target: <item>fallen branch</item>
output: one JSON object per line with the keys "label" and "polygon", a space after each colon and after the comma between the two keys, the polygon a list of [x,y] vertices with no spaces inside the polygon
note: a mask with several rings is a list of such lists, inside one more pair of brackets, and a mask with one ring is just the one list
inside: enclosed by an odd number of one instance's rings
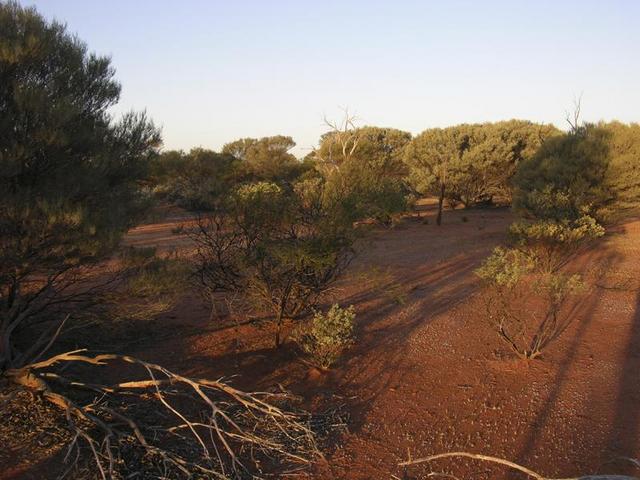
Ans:
{"label": "fallen branch", "polygon": [[[466,452],[452,452],[448,453],[444,453],[418,459],[405,461],[398,464],[399,466],[404,467],[431,462],[439,459],[448,458],[469,458],[503,465],[523,473],[537,480],[638,480],[638,477],[633,477],[621,475],[589,475],[576,477],[560,478],[554,478],[546,477],[536,472],[525,467],[510,461],[496,457]],[[443,474],[432,472],[428,476],[443,475]]]}

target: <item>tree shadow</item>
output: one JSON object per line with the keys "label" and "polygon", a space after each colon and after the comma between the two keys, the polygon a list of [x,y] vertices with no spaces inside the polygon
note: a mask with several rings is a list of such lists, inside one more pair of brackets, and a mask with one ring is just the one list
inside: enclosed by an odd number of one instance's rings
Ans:
{"label": "tree shadow", "polygon": [[623,458],[638,459],[640,434],[640,291],[636,296],[635,311],[623,356],[624,360],[619,377],[615,403],[615,415],[611,424],[606,450],[602,455],[603,470],[619,473],[638,474],[638,467]]}
{"label": "tree shadow", "polygon": [[[619,468],[623,463],[612,464],[611,459],[616,456],[637,457],[640,431],[640,378],[638,374],[640,367],[640,294],[637,294],[633,316],[625,347],[619,350],[623,352],[621,362],[616,360],[616,337],[596,339],[601,342],[611,341],[611,348],[608,352],[614,357],[612,367],[622,363],[614,405],[610,406],[611,391],[602,391],[612,383],[605,377],[602,384],[587,384],[588,392],[583,390],[575,393],[587,399],[583,408],[588,408],[582,413],[578,412],[570,413],[563,420],[575,437],[571,439],[571,446],[569,452],[576,448],[591,452],[590,458],[578,458],[575,462],[593,470],[606,470],[617,474],[626,473]],[[593,326],[594,321],[603,322],[602,313],[606,296],[607,302],[612,301],[609,290],[602,285],[607,274],[629,261],[629,256],[609,246],[610,236],[608,241],[598,245],[578,260],[578,264],[584,266],[592,278],[593,289],[573,313],[580,319],[572,330],[573,334],[566,352],[557,366],[555,375],[550,382],[551,390],[536,414],[515,458],[519,464],[535,464],[542,438],[555,433],[546,431],[552,423],[553,413],[563,410],[561,406],[565,389],[579,367],[576,362],[580,361],[582,348],[590,330],[592,337],[598,327]],[[600,402],[605,410],[593,409],[599,412],[613,411],[613,417],[594,418],[588,409],[591,402]],[[614,229],[614,233],[625,233],[624,225]],[[626,462],[628,473],[635,473],[631,464]],[[588,375],[589,383],[598,379],[592,375]],[[597,271],[597,265],[602,266],[602,271]]]}

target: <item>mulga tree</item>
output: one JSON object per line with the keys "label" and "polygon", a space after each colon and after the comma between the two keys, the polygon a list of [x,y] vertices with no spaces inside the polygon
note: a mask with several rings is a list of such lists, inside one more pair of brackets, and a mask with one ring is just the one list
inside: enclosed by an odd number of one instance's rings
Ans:
{"label": "mulga tree", "polygon": [[601,214],[609,220],[614,220],[637,211],[640,206],[640,124],[635,123],[629,124],[618,122],[600,123],[598,127],[603,129],[609,133],[608,146],[610,159],[604,180],[605,188],[610,194],[609,198],[601,208]]}
{"label": "mulga tree", "polygon": [[519,164],[533,156],[546,138],[560,133],[553,125],[537,124],[522,120],[510,120],[501,122],[477,124],[459,127],[468,131],[469,137],[468,147],[455,164],[453,179],[448,195],[449,200],[461,202],[467,207],[479,204],[492,204],[496,199],[509,204],[513,195],[511,182]]}
{"label": "mulga tree", "polygon": [[180,151],[166,151],[157,156],[152,163],[149,183],[155,195],[162,199],[176,204],[189,210],[196,211],[209,210],[215,207],[215,203],[230,192],[235,185],[243,180],[246,175],[240,167],[240,162],[230,154],[224,154],[201,148],[194,148],[187,153]]}
{"label": "mulga tree", "polygon": [[290,136],[277,135],[258,139],[254,138],[244,138],[225,144],[222,150],[222,154],[231,155],[239,161],[239,166],[243,173],[254,181],[290,182],[305,171],[307,165],[297,159],[290,151],[296,144]]}
{"label": "mulga tree", "polygon": [[457,167],[465,153],[471,146],[471,130],[466,126],[454,127],[429,129],[414,138],[407,146],[404,153],[404,160],[408,167],[409,173],[408,179],[413,188],[419,193],[425,195],[435,195],[438,199],[438,207],[436,221],[437,225],[441,224],[444,201],[450,189],[454,184]]}

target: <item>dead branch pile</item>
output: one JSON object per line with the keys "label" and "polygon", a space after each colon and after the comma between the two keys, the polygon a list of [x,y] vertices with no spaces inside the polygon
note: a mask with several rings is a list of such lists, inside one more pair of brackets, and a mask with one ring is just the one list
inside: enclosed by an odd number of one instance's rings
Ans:
{"label": "dead branch pile", "polygon": [[[129,456],[132,448],[160,471],[150,477],[148,471],[136,478],[211,478],[225,479],[258,478],[278,469],[309,464],[319,454],[312,429],[310,416],[290,411],[291,398],[287,393],[244,392],[234,388],[221,380],[193,379],[176,374],[158,365],[125,355],[110,354],[90,355],[83,349],[58,355],[23,368],[7,371],[6,375],[17,384],[27,388],[63,411],[72,436],[65,458],[71,469],[78,466],[82,452],[90,452],[98,471],[98,477],[104,480],[125,477],[132,474],[123,456]],[[144,372],[145,376],[139,380],[104,385],[73,378],[66,373],[70,365],[84,365],[109,367],[109,374],[115,374],[127,366],[133,366]]]}

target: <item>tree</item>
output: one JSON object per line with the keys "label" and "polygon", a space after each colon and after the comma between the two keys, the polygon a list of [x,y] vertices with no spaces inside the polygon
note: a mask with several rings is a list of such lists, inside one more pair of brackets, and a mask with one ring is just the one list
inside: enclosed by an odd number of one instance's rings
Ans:
{"label": "tree", "polygon": [[441,225],[442,217],[443,203],[452,182],[456,164],[470,147],[470,132],[464,126],[456,127],[430,129],[423,132],[412,140],[406,148],[404,159],[409,168],[409,181],[415,190],[422,194],[435,194],[438,198],[438,211],[436,221],[437,225]]}
{"label": "tree", "polygon": [[[107,110],[118,101],[120,88],[108,59],[87,53],[86,46],[57,22],[48,23],[33,9],[23,8],[13,2],[0,4],[0,232],[0,375],[14,384],[37,394],[31,398],[57,406],[71,435],[66,458],[73,464],[61,475],[65,477],[87,452],[95,468],[77,473],[83,478],[122,478],[148,474],[179,478],[246,478],[269,461],[305,463],[318,452],[306,417],[275,405],[288,396],[244,393],[221,381],[187,378],[154,364],[123,355],[108,353],[92,355],[80,349],[42,359],[64,324],[51,321],[60,305],[83,307],[97,295],[102,279],[91,269],[113,252],[123,233],[139,218],[148,202],[144,195],[149,165],[160,144],[160,134],[144,114],[130,113],[115,122]],[[73,373],[83,366],[113,368],[115,363],[135,368],[145,376],[132,381],[129,377],[113,384],[87,383]],[[139,291],[149,286],[149,276],[178,274],[162,263],[145,264],[149,267],[140,284],[129,283],[124,286]],[[132,415],[143,410],[150,424],[143,423]],[[158,284],[145,293],[156,296]],[[18,332],[25,342],[14,341]],[[77,367],[66,371],[60,365]]]}
{"label": "tree", "polygon": [[560,133],[553,125],[537,124],[522,120],[510,120],[496,123],[477,124],[458,127],[469,131],[469,142],[468,147],[454,164],[451,184],[447,199],[462,203],[467,207],[482,204],[492,203],[496,197],[505,202],[510,202],[512,197],[511,181],[520,163],[532,157],[547,137]]}
{"label": "tree", "polygon": [[394,129],[367,126],[359,128],[355,127],[353,117],[347,115],[341,124],[326,122],[331,130],[323,135],[318,149],[314,151],[314,157],[317,161],[317,168],[325,178],[327,201],[332,203],[353,221],[372,218],[388,225],[394,215],[405,210],[407,190],[404,180],[406,168],[402,160],[403,150],[411,138],[410,133]]}
{"label": "tree", "polygon": [[405,160],[409,168],[409,181],[419,193],[436,195],[439,199],[439,220],[441,217],[442,205],[445,198],[452,206],[461,203],[466,207],[482,204],[491,204],[497,198],[504,202],[510,202],[512,195],[511,182],[519,164],[533,156],[545,139],[559,132],[552,125],[541,125],[521,120],[510,120],[505,122],[474,124],[464,124],[441,129],[427,130],[414,139],[406,151]]}
{"label": "tree", "polygon": [[47,341],[44,336],[20,347],[14,343],[15,335],[48,318],[38,317],[48,306],[62,303],[70,294],[70,287],[77,279],[78,271],[101,260],[117,245],[120,235],[132,225],[144,209],[146,201],[139,188],[147,173],[149,163],[160,144],[159,132],[143,113],[128,113],[119,121],[114,121],[107,110],[118,101],[120,90],[108,58],[89,54],[85,45],[56,22],[49,24],[32,9],[23,9],[17,3],[0,4],[0,163],[2,172],[0,185],[0,370],[28,362]]}
{"label": "tree", "polygon": [[610,159],[604,178],[605,190],[613,193],[601,209],[601,213],[605,218],[613,220],[637,211],[640,204],[640,125],[636,123],[626,124],[620,122],[598,123],[599,128],[606,130],[609,134],[608,148]]}
{"label": "tree", "polygon": [[291,137],[279,135],[270,137],[264,137],[259,139],[245,138],[224,145],[221,153],[231,155],[240,161],[247,174],[251,176],[253,180],[278,181],[290,181],[302,173],[304,165],[295,158],[289,151],[296,145]]}
{"label": "tree", "polygon": [[520,215],[536,219],[575,220],[587,213],[600,217],[600,209],[616,195],[604,182],[610,163],[610,133],[600,126],[592,125],[583,125],[563,135],[548,138],[533,157],[521,163],[514,178],[514,208]]}
{"label": "tree", "polygon": [[240,182],[244,179],[244,175],[240,168],[240,162],[230,154],[223,154],[200,148],[194,148],[190,152],[172,151],[163,152],[153,161],[151,184],[154,192],[162,198],[175,203],[189,210],[210,210]]}

